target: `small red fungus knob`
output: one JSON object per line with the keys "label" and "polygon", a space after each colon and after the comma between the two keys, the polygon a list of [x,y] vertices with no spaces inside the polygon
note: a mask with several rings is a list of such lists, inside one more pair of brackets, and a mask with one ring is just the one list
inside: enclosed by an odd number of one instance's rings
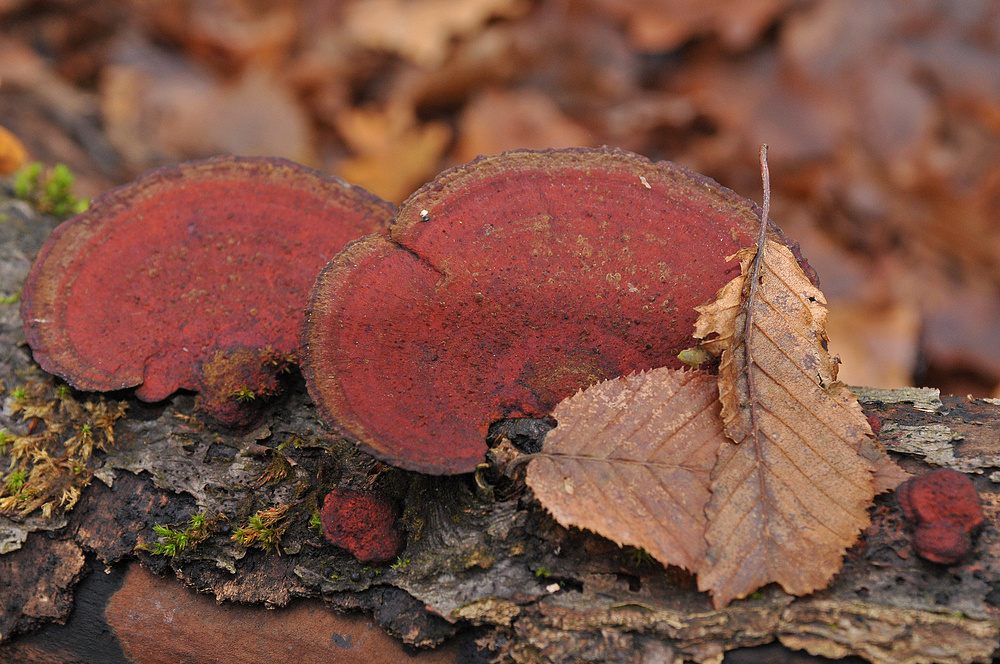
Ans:
{"label": "small red fungus knob", "polygon": [[[254,409],[277,389],[275,373],[296,357],[302,317],[309,290],[319,269],[351,239],[385,229],[394,207],[359,189],[283,159],[227,156],[152,170],[133,182],[105,193],[85,212],[59,226],[43,246],[24,284],[21,312],[25,332],[37,363],[79,389],[105,391],[137,386],[136,395],[147,402],[163,399],[179,388],[199,391],[202,408],[225,425],[240,427],[252,422]],[[242,360],[252,365],[241,375]]]}
{"label": "small red fungus knob", "polygon": [[235,429],[247,428],[258,421],[262,412],[261,404],[278,394],[282,388],[278,374],[289,367],[289,358],[271,349],[230,348],[213,352],[200,366],[199,372],[200,384],[196,407],[215,421]]}
{"label": "small red fungus knob", "polygon": [[324,535],[334,545],[348,550],[362,563],[383,563],[395,559],[405,544],[405,538],[394,524],[400,513],[395,503],[381,494],[362,490],[340,488],[332,490],[326,497],[320,515]]}
{"label": "small red fungus knob", "polygon": [[681,365],[675,355],[691,345],[696,306],[711,299],[737,268],[725,258],[755,241],[761,222],[757,207],[709,179],[672,163],[656,163],[621,150],[574,149],[559,151],[518,151],[481,159],[443,173],[412,195],[399,211],[388,236],[371,236],[346,247],[316,280],[303,335],[303,370],[313,400],[330,426],[377,458],[404,468],[434,474],[471,473],[486,455],[485,435],[491,423],[508,417],[544,417],[562,399],[595,382],[653,367]]}
{"label": "small red fungus knob", "polygon": [[968,556],[971,550],[971,534],[982,525],[984,518],[978,494],[971,480],[962,473],[949,469],[939,469],[903,483],[896,490],[898,502],[905,516],[916,525],[913,542],[918,555],[930,561],[945,564],[956,564]]}

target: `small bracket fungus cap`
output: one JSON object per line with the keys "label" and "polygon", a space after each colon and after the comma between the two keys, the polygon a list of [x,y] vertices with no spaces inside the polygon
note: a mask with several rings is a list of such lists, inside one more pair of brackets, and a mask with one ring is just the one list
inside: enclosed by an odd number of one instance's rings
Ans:
{"label": "small bracket fungus cap", "polygon": [[377,458],[404,468],[434,474],[470,473],[484,458],[488,425],[504,417],[545,417],[559,401],[594,382],[658,366],[679,366],[676,354],[690,345],[696,306],[710,300],[739,267],[725,258],[754,242],[761,222],[756,206],[707,178],[672,163],[655,163],[631,153],[606,149],[572,149],[559,151],[517,151],[480,159],[442,174],[404,202],[387,236],[372,236],[351,244],[323,270],[314,289],[303,334],[303,370],[312,397],[329,424]]}
{"label": "small bracket fungus cap", "polygon": [[137,386],[136,395],[147,401],[161,400],[179,388],[199,390],[204,386],[200,367],[215,353],[258,348],[282,357],[295,357],[307,293],[319,269],[351,239],[384,229],[393,212],[393,206],[358,188],[283,159],[225,156],[152,170],[131,183],[112,190],[93,202],[90,209],[59,226],[42,248],[25,282],[21,311],[25,331],[37,363],[79,389],[105,391]]}

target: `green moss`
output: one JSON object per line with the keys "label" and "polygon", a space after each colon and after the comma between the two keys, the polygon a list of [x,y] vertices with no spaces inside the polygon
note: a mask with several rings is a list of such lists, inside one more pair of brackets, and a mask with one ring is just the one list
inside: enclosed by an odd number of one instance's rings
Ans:
{"label": "green moss", "polygon": [[8,492],[12,494],[18,494],[25,483],[27,481],[28,475],[27,471],[23,469],[17,469],[10,473],[5,481],[4,485]]}
{"label": "green moss", "polygon": [[62,217],[70,216],[85,211],[89,206],[89,200],[78,198],[73,192],[75,177],[65,164],[57,164],[47,173],[40,162],[34,162],[21,169],[15,176],[13,185],[16,197],[32,204],[43,212]]}
{"label": "green moss", "polygon": [[59,401],[53,399],[55,388],[48,382],[30,382],[12,390],[7,405],[12,416],[20,416],[24,421],[37,420],[45,424],[36,431],[22,436],[12,436],[7,432],[3,437],[3,447],[10,460],[10,468],[19,468],[25,476],[22,481],[19,473],[12,478],[13,482],[0,485],[0,511],[17,511],[23,517],[38,509],[46,520],[56,511],[67,512],[77,503],[83,489],[92,480],[88,463],[95,449],[104,449],[114,442],[114,422],[124,415],[126,404],[107,402],[103,400],[77,402],[70,397]]}
{"label": "green moss", "polygon": [[154,524],[154,532],[159,536],[159,541],[150,545],[140,546],[154,555],[164,555],[170,557],[175,557],[189,547],[202,541],[208,537],[206,514],[200,513],[192,516],[184,530],[175,529],[158,524]]}
{"label": "green moss", "polygon": [[37,162],[32,162],[24,167],[15,174],[13,185],[15,196],[22,200],[29,200],[38,189],[43,167],[41,163]]}
{"label": "green moss", "polygon": [[278,546],[288,526],[286,519],[289,506],[285,505],[258,511],[258,512],[250,516],[246,524],[237,528],[231,539],[246,547],[255,547],[270,551],[278,551]]}
{"label": "green moss", "polygon": [[243,386],[234,392],[232,396],[241,402],[247,403],[257,399],[255,394],[248,386]]}
{"label": "green moss", "polygon": [[205,534],[206,526],[206,517],[204,513],[199,513],[192,516],[189,521],[189,530],[196,536]]}
{"label": "green moss", "polygon": [[318,510],[314,510],[311,515],[309,524],[309,528],[318,532],[322,532],[322,526],[320,514]]}
{"label": "green moss", "polygon": [[174,530],[168,527],[156,524],[154,530],[159,538],[159,542],[153,544],[150,550],[154,555],[164,555],[170,557],[174,557],[188,547],[190,543],[190,539],[187,534],[183,531]]}
{"label": "green moss", "polygon": [[295,449],[302,449],[304,441],[299,435],[293,433],[289,438],[279,444],[276,449],[281,452],[289,446],[291,446]]}

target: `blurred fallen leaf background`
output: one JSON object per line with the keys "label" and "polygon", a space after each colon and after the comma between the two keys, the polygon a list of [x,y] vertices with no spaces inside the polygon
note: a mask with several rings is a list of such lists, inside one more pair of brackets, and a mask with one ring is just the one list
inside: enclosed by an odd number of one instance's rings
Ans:
{"label": "blurred fallen leaf background", "polygon": [[152,166],[222,152],[281,155],[329,171],[397,202],[440,171],[477,155],[514,148],[609,144],[689,166],[758,201],[757,146],[771,144],[772,215],[816,267],[829,303],[830,350],[844,360],[840,377],[848,383],[877,386],[930,385],[960,395],[1000,396],[1000,8],[996,0],[947,0],[940,2],[837,0],[756,0],[738,3],[696,0],[286,0],[265,3],[254,0],[0,0],[0,123],[18,142],[0,134],[0,160],[22,159],[68,164],[77,176],[79,196],[92,197]]}

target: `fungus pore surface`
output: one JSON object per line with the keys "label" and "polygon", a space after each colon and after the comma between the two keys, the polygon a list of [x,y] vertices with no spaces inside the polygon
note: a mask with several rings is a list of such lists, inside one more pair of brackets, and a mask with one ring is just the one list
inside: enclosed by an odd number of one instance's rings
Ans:
{"label": "fungus pore surface", "polygon": [[693,344],[694,306],[710,301],[740,267],[726,258],[756,240],[761,213],[753,204],[707,178],[668,162],[653,163],[632,153],[603,149],[575,149],[560,151],[518,151],[481,159],[443,173],[404,202],[387,236],[372,236],[350,245],[323,270],[314,289],[303,334],[303,368],[313,400],[330,423],[372,455],[397,466],[433,474],[471,472],[485,456],[484,437],[490,423],[505,417],[540,417],[577,390],[604,379],[658,366],[680,366],[675,354]]}
{"label": "fungus pore surface", "polygon": [[[277,368],[297,355],[303,308],[318,270],[350,240],[385,228],[394,207],[362,190],[286,160],[226,156],[154,170],[96,200],[88,211],[60,225],[42,248],[25,283],[21,313],[26,334],[38,364],[80,389],[104,391],[137,386],[137,396],[148,401],[161,400],[179,388],[201,390],[206,386],[202,367],[210,358],[263,352]],[[235,389],[245,401],[254,399],[253,384]],[[233,387],[217,374],[225,362],[216,362],[211,382]],[[215,395],[216,401],[233,395]]]}

